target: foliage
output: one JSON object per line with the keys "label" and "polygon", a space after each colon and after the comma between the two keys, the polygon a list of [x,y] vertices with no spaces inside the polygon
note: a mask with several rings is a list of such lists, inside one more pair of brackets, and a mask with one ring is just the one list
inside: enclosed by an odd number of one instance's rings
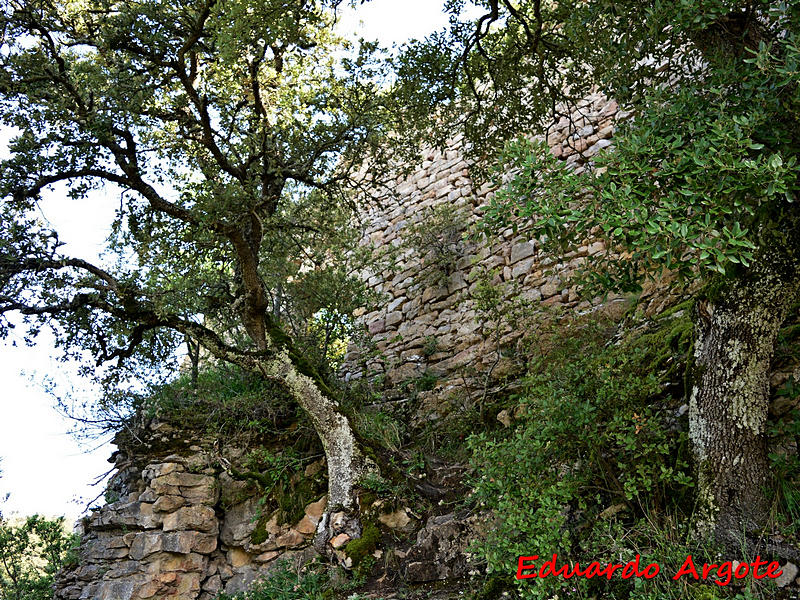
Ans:
{"label": "foliage", "polygon": [[362,437],[371,442],[379,444],[383,448],[396,452],[403,443],[406,431],[406,425],[388,412],[384,410],[376,410],[362,409],[353,414],[353,425]]}
{"label": "foliage", "polygon": [[232,475],[240,479],[249,479],[258,483],[262,496],[259,502],[259,515],[258,524],[252,535],[252,541],[256,544],[262,543],[268,535],[265,526],[275,509],[278,509],[277,516],[278,524],[288,523],[293,525],[302,518],[307,504],[319,498],[322,493],[321,483],[322,477],[306,477],[304,472],[305,464],[313,458],[319,458],[318,454],[311,457],[303,457],[291,447],[284,447],[274,453],[264,448],[253,451],[246,457],[243,471],[233,468],[229,469]]}
{"label": "foliage", "polygon": [[[400,62],[403,93],[423,103],[436,94],[449,100],[424,126],[451,134],[464,131],[469,151],[487,167],[496,167],[495,183],[504,187],[488,204],[486,221],[491,231],[522,224],[556,256],[594,239],[605,242],[605,252],[591,257],[582,273],[583,292],[594,295],[602,290],[637,291],[644,280],[675,272],[681,279],[713,278],[709,303],[727,309],[730,319],[751,323],[765,315],[781,324],[800,290],[800,182],[797,168],[800,143],[800,1],[684,0],[680,2],[477,0],[480,15],[476,20],[463,0],[446,3],[452,16],[449,31],[412,45]],[[746,481],[734,490],[722,483],[729,472],[715,455],[730,441],[750,457],[742,457],[768,479],[762,426],[767,416],[767,359],[752,369],[731,370],[711,357],[723,353],[722,344],[743,342],[748,336],[725,328],[722,317],[711,317],[698,358],[705,368],[689,409],[708,441],[694,437],[699,503],[697,534],[736,539],[766,525],[766,499],[761,487]],[[632,118],[616,126],[615,147],[596,158],[576,156],[583,168],[575,171],[553,157],[543,143],[513,139],[535,134],[547,140],[551,123],[567,126],[567,136],[577,136],[579,128],[596,118],[584,99],[596,90],[614,99]],[[752,435],[727,408],[717,418],[705,407],[719,403],[733,407],[747,379],[758,380],[759,402],[752,404]],[[413,73],[448,75],[449,85],[430,89]],[[750,353],[771,356],[775,340],[765,336]],[[715,379],[736,383],[717,393],[712,390]]]}
{"label": "foliage", "polygon": [[[522,393],[516,399],[523,417],[506,435],[487,433],[473,435],[469,440],[476,476],[471,503],[493,511],[498,523],[476,550],[487,561],[489,573],[514,573],[516,557],[540,549],[555,552],[566,561],[618,561],[621,556],[633,558],[636,547],[647,547],[658,538],[656,530],[675,520],[682,524],[692,486],[685,429],[674,425],[675,398],[661,396],[662,370],[651,362],[647,349],[635,337],[616,345],[607,345],[607,329],[596,322],[574,322],[567,336],[554,328],[549,336],[550,351],[532,364]],[[535,599],[577,587],[588,594],[592,580],[577,581],[548,578],[523,581],[519,591]],[[673,350],[675,359],[683,361],[689,345],[683,344]],[[623,586],[612,597],[626,597],[631,590]],[[686,539],[678,536],[675,548],[685,546]]]}
{"label": "foliage", "polygon": [[[773,446],[777,445],[780,449],[771,453],[769,457],[775,477],[776,503],[776,519],[783,535],[797,539],[800,534],[800,410],[794,409],[787,415],[773,423],[769,431]],[[796,401],[800,394],[800,389],[792,376],[777,392],[777,396]],[[793,444],[795,449],[790,449]]]}
{"label": "foliage", "polygon": [[[329,392],[324,380],[339,358],[353,308],[366,303],[366,289],[356,276],[369,253],[353,249],[360,233],[351,226],[354,191],[365,192],[364,168],[375,191],[382,187],[391,148],[395,160],[403,155],[399,144],[387,144],[395,101],[381,89],[388,70],[374,44],[352,44],[334,34],[333,2],[259,0],[192,2],[53,3],[13,0],[0,13],[3,49],[0,82],[0,122],[19,131],[10,144],[10,157],[0,165],[0,337],[21,323],[31,344],[42,327],[50,327],[65,355],[84,362],[84,375],[97,377],[108,391],[104,401],[111,406],[123,399],[132,379],[163,380],[180,343],[199,344],[219,360],[257,371],[255,363],[285,351],[297,370]],[[57,231],[37,217],[38,201],[60,183],[66,186],[65,200],[79,202],[102,187],[117,207],[107,260],[95,264],[65,254]]]}
{"label": "foliage", "polygon": [[254,584],[248,591],[233,596],[225,594],[218,595],[217,600],[329,600],[333,597],[328,576],[323,569],[310,569],[303,571],[292,569],[288,563],[284,562],[269,576]]}
{"label": "foliage", "polygon": [[186,428],[223,436],[245,436],[249,434],[263,437],[278,433],[297,418],[296,410],[285,390],[271,382],[233,366],[223,364],[201,369],[195,382],[185,373],[168,384],[152,387],[140,394],[130,394],[131,410],[140,418],[158,417]]}
{"label": "foliage", "polygon": [[0,520],[0,597],[21,600],[46,600],[52,598],[52,586],[55,573],[63,566],[77,560],[76,552],[79,539],[75,536],[66,532],[63,518],[51,520],[35,515],[15,524],[7,521]]}
{"label": "foliage", "polygon": [[[521,363],[523,367],[542,350],[543,339],[538,335],[540,328],[544,322],[557,316],[557,312],[541,306],[536,301],[521,295],[518,282],[498,282],[498,272],[485,270],[475,273],[474,284],[471,288],[470,296],[473,301],[476,312],[476,320],[481,326],[481,333],[487,340],[491,340],[498,362],[501,357],[506,357]],[[509,348],[508,335],[521,334],[516,341],[513,348]],[[492,374],[491,370],[486,373],[487,384]]]}
{"label": "foliage", "polygon": [[450,203],[442,203],[425,209],[418,220],[406,226],[406,230],[403,239],[404,246],[420,255],[421,265],[415,276],[422,287],[439,287],[446,286],[459,261],[465,253],[465,237],[467,224],[463,209]]}
{"label": "foliage", "polygon": [[[738,114],[726,99],[730,92],[720,90],[711,97],[702,97],[695,88],[671,93],[667,104],[665,92],[652,98],[647,110],[617,133],[615,152],[601,155],[595,161],[599,174],[574,175],[544,147],[522,139],[507,146],[504,169],[510,168],[518,172],[494,198],[487,213],[487,222],[497,227],[507,224],[509,214],[531,220],[534,235],[545,234],[549,249],[557,252],[592,233],[605,240],[610,251],[592,258],[584,269],[585,281],[592,284],[591,293],[600,289],[637,290],[642,277],[658,277],[666,268],[686,279],[693,279],[698,271],[733,275],[738,265],[749,266],[758,242],[768,236],[758,228],[768,210],[780,218],[784,209],[774,204],[791,198],[796,184],[795,157],[753,150],[764,145],[752,141],[764,124],[764,115]],[[614,257],[618,252],[628,252],[628,259],[622,262]],[[680,131],[673,129],[676,122],[684,124]]]}
{"label": "foliage", "polygon": [[[558,2],[480,0],[477,21],[461,1],[447,2],[453,16],[450,31],[411,45],[399,68],[409,71],[404,90],[427,94],[410,72],[422,61],[431,69],[438,59],[453,68],[434,72],[457,81],[432,126],[452,130],[454,122],[462,124],[476,156],[498,156],[496,180],[504,188],[490,204],[487,222],[496,228],[530,217],[534,236],[546,235],[551,249],[562,250],[593,235],[607,240],[609,251],[627,251],[627,261],[613,261],[609,252],[585,270],[601,288],[636,289],[642,277],[658,275],[666,268],[688,277],[698,272],[734,276],[753,262],[757,249],[791,244],[779,231],[786,218],[796,213],[800,106],[799,2],[744,2],[693,0],[677,3],[651,2]],[[550,155],[545,146],[520,137],[520,131],[548,132],[546,124],[566,117],[575,130],[584,114],[579,103],[595,86],[635,112],[635,118],[617,126],[614,151],[598,156],[595,168],[577,176]]]}

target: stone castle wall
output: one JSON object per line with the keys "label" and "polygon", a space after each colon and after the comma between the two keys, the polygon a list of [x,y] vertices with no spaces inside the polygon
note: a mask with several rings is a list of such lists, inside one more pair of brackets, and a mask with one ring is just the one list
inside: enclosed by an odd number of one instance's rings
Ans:
{"label": "stone castle wall", "polygon": [[[146,443],[116,442],[121,448],[113,457],[117,471],[106,493],[120,498],[92,512],[80,525],[81,541],[78,564],[59,573],[54,600],[210,600],[222,592],[233,593],[245,590],[257,579],[269,573],[282,560],[306,562],[316,555],[310,544],[317,523],[325,507],[326,496],[321,495],[306,506],[304,516],[296,523],[279,524],[276,514],[264,514],[259,503],[262,493],[250,483],[230,477],[224,466],[241,458],[243,451],[235,446],[220,449],[218,441],[207,439],[163,422],[155,422],[137,434]],[[308,466],[306,475],[319,478],[320,490],[325,488],[325,470],[320,462]],[[254,534],[257,527],[261,528],[260,536]]]}
{"label": "stone castle wall", "polygon": [[[524,228],[516,233],[510,228],[490,241],[480,243],[462,242],[454,271],[440,284],[431,284],[420,277],[428,249],[409,248],[409,227],[430,217],[433,207],[448,204],[456,208],[463,217],[460,234],[480,218],[480,207],[486,204],[493,192],[489,184],[475,190],[469,175],[469,165],[460,149],[460,140],[456,139],[444,153],[432,151],[427,154],[421,168],[410,177],[398,179],[394,195],[365,214],[367,226],[363,243],[373,245],[378,253],[393,249],[398,255],[392,272],[368,274],[368,286],[382,298],[378,309],[360,314],[359,318],[379,354],[367,357],[363,347],[353,346],[346,359],[344,374],[346,378],[357,378],[383,371],[393,385],[426,374],[447,379],[467,367],[477,372],[486,372],[496,360],[495,343],[486,337],[486,327],[477,311],[474,295],[479,274],[492,273],[496,284],[506,283],[516,297],[543,306],[588,309],[593,303],[579,300],[576,289],[567,283],[571,275],[587,256],[604,251],[602,242],[588,242],[557,261],[542,255],[537,240],[525,235]],[[599,151],[611,147],[616,124],[630,115],[619,110],[616,102],[597,94],[589,97],[570,117],[564,117],[550,128],[547,141],[554,155],[580,173]]]}
{"label": "stone castle wall", "polygon": [[[55,600],[145,600],[149,599],[212,600],[219,592],[236,593],[271,571],[283,559],[304,563],[315,555],[310,542],[325,505],[324,464],[311,465],[304,476],[317,480],[319,492],[305,508],[305,515],[295,523],[279,523],[275,514],[261,514],[259,488],[231,476],[228,466],[242,458],[244,450],[183,431],[178,426],[156,421],[140,434],[147,443],[124,441],[114,458],[117,471],[109,489],[115,499],[84,519],[79,564],[60,573]],[[602,243],[589,241],[558,261],[542,255],[537,240],[509,229],[485,243],[460,240],[468,227],[480,218],[480,209],[492,196],[489,184],[475,190],[458,139],[444,152],[428,152],[420,169],[409,177],[398,179],[394,195],[364,215],[367,226],[363,243],[373,245],[378,253],[394,250],[392,272],[367,274],[368,286],[380,296],[379,309],[358,316],[378,352],[367,358],[363,348],[351,347],[344,371],[346,378],[368,377],[370,369],[383,370],[389,382],[396,385],[427,373],[445,381],[468,367],[481,374],[498,366],[497,339],[486,335],[491,324],[480,318],[474,294],[481,273],[490,273],[494,284],[506,285],[507,293],[534,305],[587,310],[600,303],[581,300],[567,279],[589,255],[604,251]],[[580,172],[597,153],[611,146],[615,125],[626,116],[613,100],[597,95],[589,97],[577,112],[553,125],[546,141],[555,155]],[[450,515],[439,515],[425,524],[403,520],[405,529],[418,532],[418,539],[401,553],[409,564],[400,568],[408,581],[427,581],[460,575],[466,561],[454,550],[451,565],[444,569],[440,549],[458,547],[461,524]],[[443,205],[453,206],[462,217],[455,222],[458,255],[449,274],[435,282],[424,276],[427,250],[408,246],[409,227],[430,217],[432,208]],[[523,332],[505,331],[501,345]]]}
{"label": "stone castle wall", "polygon": [[[79,523],[80,544],[78,562],[57,573],[54,600],[213,600],[222,592],[233,594],[250,589],[254,583],[281,568],[300,568],[318,555],[311,542],[326,504],[327,472],[324,458],[314,458],[296,473],[299,491],[293,491],[298,509],[290,522],[282,522],[286,513],[274,508],[271,493],[241,476],[248,463],[248,442],[190,431],[184,425],[156,420],[138,427],[132,436],[117,436],[114,443],[121,449],[112,457],[116,471],[107,489],[108,504],[94,510]],[[380,531],[380,542],[371,555],[382,560],[374,568],[415,585],[462,578],[473,565],[467,551],[480,522],[476,515],[448,513],[450,506],[434,507],[429,515],[373,497],[363,497],[364,519]],[[430,468],[429,479],[441,490],[459,486],[461,470],[444,464]],[[352,560],[345,550],[349,537],[342,533],[331,541],[341,565],[352,567]]]}

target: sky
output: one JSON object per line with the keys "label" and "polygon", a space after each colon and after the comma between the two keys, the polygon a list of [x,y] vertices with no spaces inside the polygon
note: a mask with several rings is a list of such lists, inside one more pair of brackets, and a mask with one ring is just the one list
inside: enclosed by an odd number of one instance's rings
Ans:
{"label": "sky", "polygon": [[[114,449],[108,440],[98,440],[88,445],[79,443],[69,432],[73,424],[55,409],[53,398],[43,388],[42,381],[52,377],[62,390],[72,388],[76,399],[91,399],[93,391],[77,378],[70,366],[56,361],[56,351],[45,335],[41,337],[36,347],[28,348],[16,337],[17,347],[12,346],[13,336],[4,342],[0,342],[0,498],[8,493],[9,499],[0,505],[0,510],[5,516],[39,514],[51,517],[65,515],[71,522],[83,513],[87,503],[102,493],[102,488],[90,485],[112,467],[107,461]],[[340,33],[380,40],[385,46],[422,36],[447,26],[447,15],[441,12],[441,2],[434,0],[373,0],[354,11],[348,7],[343,8],[339,25]],[[54,224],[66,246],[65,253],[96,261],[103,248],[118,197],[114,192],[101,190],[80,203],[65,199],[62,189],[45,193],[41,206],[42,216]],[[0,158],[8,158],[8,143],[14,131],[0,127]]]}

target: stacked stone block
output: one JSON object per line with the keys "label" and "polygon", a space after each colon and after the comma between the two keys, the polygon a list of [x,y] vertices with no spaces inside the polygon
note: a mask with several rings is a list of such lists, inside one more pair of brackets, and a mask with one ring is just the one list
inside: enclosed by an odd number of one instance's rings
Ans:
{"label": "stacked stone block", "polygon": [[[55,600],[211,600],[221,592],[234,593],[246,589],[257,579],[269,573],[279,561],[305,562],[315,555],[309,544],[325,506],[325,496],[306,506],[304,517],[295,525],[279,524],[277,514],[262,516],[257,489],[227,475],[213,443],[187,443],[178,453],[164,455],[156,451],[145,451],[135,458],[128,447],[115,455],[118,471],[111,490],[122,490],[124,497],[92,512],[81,524],[82,539],[77,566],[60,573],[56,588]],[[164,423],[156,423],[146,434],[179,447],[186,433]],[[264,521],[264,540],[254,544],[253,534],[260,520]],[[225,453],[235,458],[238,452],[234,447]],[[222,497],[236,499],[233,505],[221,501]]]}
{"label": "stacked stone block", "polygon": [[[370,361],[365,361],[363,349],[353,345],[347,357],[344,372],[346,378],[357,378],[384,371],[390,383],[397,384],[429,372],[447,381],[467,366],[484,373],[495,359],[495,344],[486,338],[484,325],[479,321],[473,297],[479,273],[491,272],[497,284],[508,283],[515,296],[542,306],[588,309],[593,303],[579,300],[576,288],[569,285],[570,277],[588,256],[606,251],[602,242],[587,240],[574,251],[556,260],[541,253],[539,241],[526,235],[523,227],[516,232],[509,228],[493,239],[480,243],[465,242],[454,272],[450,274],[445,285],[428,285],[417,276],[423,270],[425,249],[408,249],[407,234],[409,225],[423,220],[431,208],[445,203],[455,206],[464,216],[464,230],[480,218],[482,208],[491,198],[494,191],[489,183],[476,190],[469,176],[469,164],[462,151],[463,139],[456,137],[445,152],[429,151],[419,170],[408,177],[398,178],[395,193],[365,214],[366,228],[363,243],[372,245],[379,254],[393,247],[399,256],[392,273],[370,273],[365,276],[369,287],[383,299],[378,309],[356,314],[380,354]],[[598,153],[613,146],[613,133],[618,122],[630,116],[619,109],[616,102],[597,93],[586,99],[579,108],[550,127],[545,138],[553,154],[580,174]],[[425,351],[432,345],[435,341],[435,352]]]}

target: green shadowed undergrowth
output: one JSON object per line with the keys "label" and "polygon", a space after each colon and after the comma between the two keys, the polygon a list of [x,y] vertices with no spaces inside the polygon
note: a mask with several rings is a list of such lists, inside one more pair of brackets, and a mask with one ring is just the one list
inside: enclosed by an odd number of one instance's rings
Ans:
{"label": "green shadowed undergrowth", "polygon": [[[612,330],[603,322],[572,320],[540,333],[547,351],[531,363],[522,390],[510,402],[517,419],[510,428],[469,437],[475,479],[471,503],[477,510],[491,510],[496,519],[486,538],[472,548],[488,567],[484,592],[528,599],[581,598],[632,600],[747,598],[767,598],[764,592],[685,579],[671,580],[689,554],[693,554],[698,564],[720,558],[716,548],[698,546],[691,538],[689,526],[693,503],[693,484],[685,419],[683,373],[692,340],[688,307],[683,307],[620,339],[611,337]],[[625,563],[641,554],[641,566],[655,562],[662,571],[654,579],[576,578],[547,577],[515,581],[518,556],[540,555],[540,563],[558,553],[558,564]]]}
{"label": "green shadowed undergrowth", "polygon": [[169,422],[173,422],[184,428],[216,434],[232,435],[243,434],[269,435],[277,433],[295,419],[297,409],[284,389],[261,377],[227,365],[213,365],[200,371],[195,382],[188,374],[181,374],[176,380],[151,391],[150,395],[142,400],[141,412],[148,416],[156,416]]}
{"label": "green shadowed undergrowth", "polygon": [[216,600],[331,600],[335,597],[327,571],[317,564],[317,569],[308,569],[300,571],[291,567],[288,563],[284,562],[277,567],[269,576],[254,584],[248,591],[234,595],[220,594]]}

